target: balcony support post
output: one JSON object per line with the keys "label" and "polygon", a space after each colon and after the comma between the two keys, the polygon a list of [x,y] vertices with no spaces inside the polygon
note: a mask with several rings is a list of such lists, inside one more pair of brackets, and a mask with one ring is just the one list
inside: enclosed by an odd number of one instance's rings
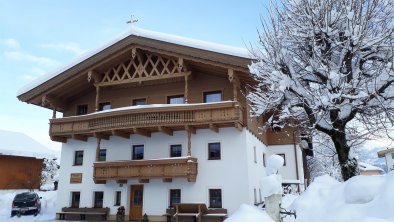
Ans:
{"label": "balcony support post", "polygon": [[238,96],[239,84],[239,80],[236,75],[233,69],[228,69],[228,78],[230,82],[231,84],[232,82],[233,88],[233,101],[238,101]]}
{"label": "balcony support post", "polygon": [[187,105],[188,101],[188,89],[189,79],[189,75],[185,75],[185,89],[184,96],[185,102]]}
{"label": "balcony support post", "polygon": [[96,156],[95,161],[99,161],[99,154],[100,150],[101,138],[96,137],[98,138],[96,138],[97,143],[96,148]]}
{"label": "balcony support post", "polygon": [[100,88],[97,84],[96,87],[96,93],[95,106],[95,110],[96,112],[99,111],[99,102]]}
{"label": "balcony support post", "polygon": [[191,131],[189,130],[187,131],[188,141],[188,156],[191,156]]}
{"label": "balcony support post", "polygon": [[56,107],[53,107],[52,119],[56,119]]}

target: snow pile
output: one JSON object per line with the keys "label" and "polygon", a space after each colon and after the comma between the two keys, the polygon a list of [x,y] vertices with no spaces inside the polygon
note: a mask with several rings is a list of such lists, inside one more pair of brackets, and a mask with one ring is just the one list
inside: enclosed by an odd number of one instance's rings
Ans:
{"label": "snow pile", "polygon": [[297,212],[297,217],[296,222],[351,222],[356,221],[361,222],[385,222],[394,221],[394,215],[392,211],[394,208],[394,171],[382,176],[357,176],[352,178],[345,182],[341,183],[326,175],[317,178],[300,197],[288,208]]}
{"label": "snow pile", "polygon": [[225,220],[225,222],[273,222],[273,220],[263,211],[257,207],[248,205],[246,204],[242,204],[230,217]]}
{"label": "snow pile", "polygon": [[56,158],[56,153],[28,136],[24,134],[19,132],[15,132],[0,130],[0,155],[5,155],[20,156],[40,158],[46,158],[51,159]]}
{"label": "snow pile", "polygon": [[282,185],[282,179],[280,175],[277,175],[273,174],[262,178],[260,181],[261,190],[263,198],[264,197],[268,197],[274,194],[282,194],[283,190]]}
{"label": "snow pile", "polygon": [[16,216],[10,219],[12,203],[13,199],[16,194],[21,193],[28,190],[2,190],[0,193],[0,221],[14,222],[26,222],[47,221],[55,218],[56,210],[56,205],[57,191],[51,191],[45,192],[35,191],[41,198],[42,196],[41,203],[41,212],[35,217],[32,215],[23,215],[19,218]]}
{"label": "snow pile", "polygon": [[272,155],[267,158],[266,170],[267,174],[267,175],[260,180],[261,191],[263,197],[267,197],[272,195],[275,194],[282,194],[283,190],[282,185],[282,180],[281,176],[277,174],[278,170],[282,167],[284,163],[284,159],[281,156],[277,155]]}
{"label": "snow pile", "polygon": [[283,167],[284,163],[284,159],[281,156],[277,155],[272,155],[267,158],[266,168],[267,172],[268,175],[275,174],[276,174],[281,167]]}

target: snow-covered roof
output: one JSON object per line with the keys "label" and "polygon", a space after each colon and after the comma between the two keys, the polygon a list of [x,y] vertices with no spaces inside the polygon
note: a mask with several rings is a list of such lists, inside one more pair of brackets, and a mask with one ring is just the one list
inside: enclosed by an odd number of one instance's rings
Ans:
{"label": "snow-covered roof", "polygon": [[17,97],[33,89],[67,70],[76,65],[89,58],[120,41],[130,36],[137,36],[151,39],[175,44],[204,50],[228,55],[249,59],[250,55],[246,48],[242,48],[236,47],[215,43],[199,40],[184,37],[168,34],[147,30],[133,26],[132,28],[124,33],[113,40],[106,43],[102,46],[94,50],[88,52],[81,56],[71,63],[55,71],[39,77],[23,87],[17,92]]}
{"label": "snow-covered roof", "polygon": [[379,167],[374,166],[366,163],[360,162],[358,164],[360,170],[363,171],[379,171],[384,172],[384,170]]}
{"label": "snow-covered roof", "polygon": [[390,153],[394,153],[394,148],[390,148],[392,149],[388,149],[382,150],[377,153],[380,158],[385,156],[385,155]]}
{"label": "snow-covered roof", "polygon": [[0,155],[22,156],[26,157],[45,158],[56,158],[55,152],[51,150],[46,147],[25,134],[19,132],[15,132],[0,130]]}

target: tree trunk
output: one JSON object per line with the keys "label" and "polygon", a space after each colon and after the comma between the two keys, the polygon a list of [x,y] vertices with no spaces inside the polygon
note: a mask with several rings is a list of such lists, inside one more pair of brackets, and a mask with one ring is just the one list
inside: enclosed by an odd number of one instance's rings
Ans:
{"label": "tree trunk", "polygon": [[338,155],[339,165],[340,163],[342,177],[345,182],[347,180],[354,176],[358,175],[358,164],[356,159],[354,158],[349,158],[350,147],[348,146],[345,133],[345,127],[342,128],[329,135],[331,138],[334,144],[336,151]]}

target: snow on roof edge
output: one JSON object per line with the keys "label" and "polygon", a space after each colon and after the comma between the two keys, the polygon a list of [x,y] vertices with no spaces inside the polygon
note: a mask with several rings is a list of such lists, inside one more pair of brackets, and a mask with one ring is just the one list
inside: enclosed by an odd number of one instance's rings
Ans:
{"label": "snow on roof edge", "polygon": [[121,34],[113,40],[108,42],[104,44],[100,47],[86,53],[76,58],[73,62],[45,75],[39,77],[35,79],[21,88],[17,92],[17,97],[33,89],[55,77],[59,75],[69,69],[77,65],[87,59],[108,48],[118,42],[132,35],[137,36],[143,37],[185,46],[219,53],[244,58],[250,59],[250,55],[247,49],[220,44],[189,38],[168,34],[147,30],[133,26],[131,29]]}

